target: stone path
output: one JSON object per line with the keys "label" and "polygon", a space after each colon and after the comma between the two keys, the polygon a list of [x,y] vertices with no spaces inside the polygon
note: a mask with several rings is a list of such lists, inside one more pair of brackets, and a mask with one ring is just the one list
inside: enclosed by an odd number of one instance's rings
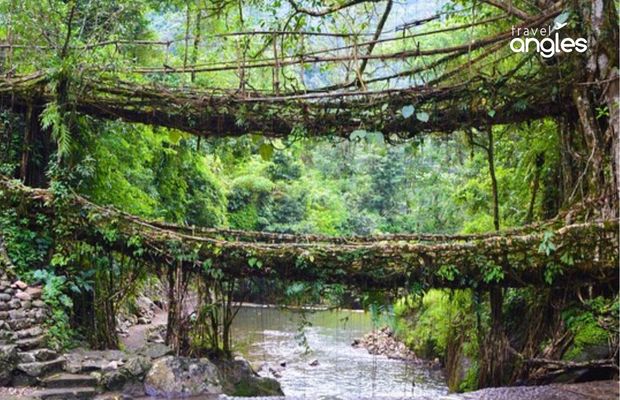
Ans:
{"label": "stone path", "polygon": [[150,324],[137,324],[127,328],[128,336],[120,338],[126,350],[136,350],[141,348],[147,344],[147,336],[149,329],[158,325],[165,325],[167,321],[167,312],[158,308],[155,312]]}

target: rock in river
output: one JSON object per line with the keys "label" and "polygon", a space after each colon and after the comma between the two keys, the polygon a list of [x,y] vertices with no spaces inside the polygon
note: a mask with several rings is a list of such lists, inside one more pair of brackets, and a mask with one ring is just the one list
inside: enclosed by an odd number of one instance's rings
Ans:
{"label": "rock in river", "polygon": [[196,396],[206,394],[220,394],[223,392],[222,387],[222,381],[217,367],[207,359],[194,359],[183,357],[178,357],[168,356],[156,360],[146,377],[144,385],[146,394],[150,396],[167,398]]}

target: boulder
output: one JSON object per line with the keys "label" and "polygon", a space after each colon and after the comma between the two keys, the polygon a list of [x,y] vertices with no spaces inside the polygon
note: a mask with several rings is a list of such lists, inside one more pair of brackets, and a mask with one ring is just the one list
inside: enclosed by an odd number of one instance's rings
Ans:
{"label": "boulder", "polygon": [[142,382],[146,374],[151,368],[152,363],[150,359],[142,356],[130,357],[123,366],[116,370],[104,372],[99,376],[99,384],[109,390],[114,391],[120,391],[125,394],[140,395],[144,395],[144,388]]}
{"label": "boulder", "polygon": [[237,357],[233,360],[226,360],[218,361],[217,364],[222,376],[224,385],[224,393],[231,396],[253,397],[264,396],[284,396],[278,380],[259,376],[251,367],[248,361],[241,357]]}
{"label": "boulder", "polygon": [[5,386],[11,382],[12,376],[12,371],[16,368],[18,360],[18,356],[17,347],[14,345],[4,345],[0,347],[0,386]]}
{"label": "boulder", "polygon": [[222,381],[217,367],[207,359],[194,359],[183,357],[178,357],[168,356],[156,360],[147,375],[144,384],[146,394],[153,397],[163,397],[167,398],[196,396],[207,394],[223,394]]}
{"label": "boulder", "polygon": [[148,344],[141,348],[138,353],[147,357],[151,359],[157,359],[168,355],[172,355],[172,351],[171,348],[164,344],[157,343],[153,344]]}
{"label": "boulder", "polygon": [[136,312],[137,316],[145,319],[150,321],[153,318],[156,306],[152,300],[145,296],[139,296],[136,300],[136,308],[137,308]]}
{"label": "boulder", "polygon": [[66,354],[67,363],[65,367],[66,371],[72,373],[83,373],[104,370],[105,368],[112,370],[115,362],[117,368],[122,365],[127,361],[127,355],[119,350],[94,351],[78,348]]}

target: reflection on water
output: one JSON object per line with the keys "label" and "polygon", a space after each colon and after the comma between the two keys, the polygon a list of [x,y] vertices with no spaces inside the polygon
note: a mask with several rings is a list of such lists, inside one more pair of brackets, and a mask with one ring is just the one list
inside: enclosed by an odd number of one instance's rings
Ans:
{"label": "reflection on water", "polygon": [[[351,348],[351,341],[374,329],[370,314],[347,310],[306,313],[307,321],[311,324],[303,329],[304,335],[298,335],[304,320],[299,312],[274,308],[243,307],[235,320],[233,328],[236,348],[265,376],[271,376],[275,372],[286,395],[296,399],[337,399],[344,400],[366,398],[397,399],[401,398],[416,399],[438,398],[446,394],[447,390],[442,373],[404,362],[368,354],[366,350]],[[310,365],[315,359],[319,365]]]}

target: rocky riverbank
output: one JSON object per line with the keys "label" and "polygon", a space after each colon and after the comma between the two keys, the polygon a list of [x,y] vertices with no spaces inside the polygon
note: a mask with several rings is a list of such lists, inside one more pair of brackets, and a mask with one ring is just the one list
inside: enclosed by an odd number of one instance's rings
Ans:
{"label": "rocky riverbank", "polygon": [[210,395],[272,396],[283,395],[279,383],[273,379],[261,377],[252,370],[249,363],[242,358],[231,360],[212,360],[205,358],[196,359],[174,356],[169,348],[162,343],[160,328],[165,322],[165,313],[161,307],[143,295],[137,301],[133,311],[125,314],[119,334],[125,341],[126,351],[113,350],[97,351],[79,348],[62,355],[48,348],[45,321],[49,313],[48,307],[42,300],[42,287],[32,287],[18,280],[13,280],[5,270],[0,270],[0,399],[31,399],[52,400],[91,399],[104,392],[115,392],[114,398],[127,400],[147,396],[170,398]]}
{"label": "rocky riverbank", "polygon": [[0,392],[0,399],[41,399],[48,400],[91,399],[99,393],[115,393],[107,397],[127,400],[147,396],[163,398],[176,398],[209,395],[250,396],[278,396],[283,394],[276,380],[258,376],[244,359],[238,357],[233,360],[210,360],[206,358],[197,359],[173,356],[171,350],[163,344],[150,344],[135,352],[127,352],[115,350],[99,351],[76,349],[62,356],[63,363],[57,368],[38,377],[34,377],[38,387],[12,388],[3,388]]}
{"label": "rocky riverbank", "polygon": [[352,344],[353,347],[366,349],[370,354],[377,355],[382,355],[392,359],[412,361],[419,361],[419,358],[401,341],[397,338],[389,327],[384,327],[378,330],[370,332],[359,339],[355,339]]}

